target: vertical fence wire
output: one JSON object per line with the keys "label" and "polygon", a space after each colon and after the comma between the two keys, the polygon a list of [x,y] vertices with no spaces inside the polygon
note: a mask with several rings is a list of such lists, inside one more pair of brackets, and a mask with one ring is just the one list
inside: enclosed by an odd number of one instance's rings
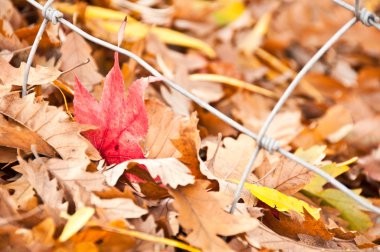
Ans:
{"label": "vertical fence wire", "polygon": [[265,135],[271,124],[274,118],[304,76],[311,68],[336,41],[358,21],[368,26],[373,26],[380,30],[379,18],[364,8],[360,10],[360,0],[355,0],[355,7],[352,6],[341,0],[334,0],[334,2],[356,14],[354,18],[350,20],[329,39],[322,47],[308,62],[297,75],[279,100],[264,123],[258,135],[211,106],[206,102],[194,95],[171,80],[166,78],[157,70],[141,58],[129,51],[116,46],[93,36],[85,32],[68,21],[63,18],[63,14],[50,6],[54,0],[48,0],[44,6],[33,0],[26,0],[33,6],[41,10],[44,18],[30,52],[24,72],[24,78],[22,88],[22,96],[26,96],[26,91],[29,71],[40,39],[49,20],[54,24],[59,22],[88,40],[99,45],[127,56],[134,60],[154,76],[159,78],[166,84],[174,90],[189,98],[200,106],[216,116],[226,123],[257,141],[258,145],[254,150],[249,162],[244,171],[234,197],[230,210],[230,212],[233,212],[240,197],[241,191],[259,152],[263,148],[271,153],[276,151],[288,158],[302,165],[306,168],[322,177],[355,201],[370,211],[380,215],[380,208],[373,205],[365,199],[357,195],[341,183],[324,171],[308,163],[291,153],[281,148],[276,140]]}

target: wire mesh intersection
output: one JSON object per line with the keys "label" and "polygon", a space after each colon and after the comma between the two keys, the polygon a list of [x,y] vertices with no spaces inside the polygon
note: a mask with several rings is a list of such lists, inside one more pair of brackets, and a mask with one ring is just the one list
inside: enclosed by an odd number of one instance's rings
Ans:
{"label": "wire mesh intersection", "polygon": [[373,26],[380,30],[379,17],[364,8],[360,9],[360,0],[355,0],[355,7],[341,0],[332,0],[337,4],[353,12],[355,16],[351,19],[334,34],[318,51],[305,65],[292,81],[271,112],[265,122],[258,135],[248,129],[224,114],[171,80],[167,78],[141,58],[129,51],[97,38],[85,32],[63,18],[63,14],[50,6],[54,0],[48,0],[44,6],[34,0],[26,0],[33,6],[41,10],[44,19],[40,27],[28,57],[27,63],[24,72],[24,76],[22,88],[22,96],[27,95],[27,87],[29,71],[39,42],[49,20],[54,24],[59,22],[90,41],[104,47],[127,56],[133,59],[154,76],[160,78],[166,85],[185,96],[242,133],[246,134],[256,141],[258,145],[253,152],[251,157],[243,173],[236,191],[235,190],[234,199],[231,205],[230,212],[233,213],[242,191],[246,180],[257,157],[262,148],[272,153],[275,151],[296,162],[325,179],[348,196],[370,211],[380,215],[380,209],[353,192],[333,177],[322,170],[306,162],[300,158],[280,147],[279,143],[274,139],[266,135],[266,133],[275,117],[301,80],[312,67],[341,36],[359,21],[368,26]]}

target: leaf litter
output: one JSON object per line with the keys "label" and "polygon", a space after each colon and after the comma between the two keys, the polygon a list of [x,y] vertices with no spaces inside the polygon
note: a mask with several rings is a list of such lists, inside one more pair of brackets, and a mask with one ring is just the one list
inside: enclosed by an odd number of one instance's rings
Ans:
{"label": "leaf litter", "polygon": [[[279,251],[356,250],[376,247],[380,240],[378,217],[362,208],[344,194],[334,188],[322,178],[278,154],[261,153],[253,168],[234,214],[229,213],[234,191],[256,143],[164,85],[131,60],[91,43],[60,25],[49,25],[43,37],[29,76],[28,95],[20,99],[20,89],[27,53],[36,34],[41,16],[29,6],[18,1],[1,0],[0,19],[0,182],[0,250],[5,251],[154,251],[174,251],[178,249],[190,251]],[[128,1],[112,0],[98,6],[96,1],[69,3],[56,0],[55,7],[95,36],[135,52],[164,74],[251,130],[258,131],[275,103],[297,71],[341,24],[350,17],[346,11],[328,1],[297,1],[290,4],[285,2],[225,0],[207,1]],[[362,197],[376,205],[380,205],[380,148],[377,130],[380,109],[377,101],[380,94],[379,62],[378,31],[357,25],[330,50],[306,77],[274,121],[268,134],[278,140],[283,147],[335,177]],[[366,1],[371,10],[379,10],[380,6]]]}

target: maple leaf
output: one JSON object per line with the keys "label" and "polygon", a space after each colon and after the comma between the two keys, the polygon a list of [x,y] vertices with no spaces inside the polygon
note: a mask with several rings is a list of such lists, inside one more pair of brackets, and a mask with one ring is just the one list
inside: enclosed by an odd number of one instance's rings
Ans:
{"label": "maple leaf", "polygon": [[118,163],[135,158],[144,158],[144,154],[138,142],[145,137],[148,129],[148,120],[143,98],[143,93],[148,84],[153,79],[147,78],[139,79],[132,83],[128,90],[128,97],[124,96],[124,84],[122,74],[119,65],[118,54],[115,52],[115,59],[113,67],[106,77],[101,100],[98,102],[85,88],[76,78],[74,103],[75,117],[78,122],[82,124],[96,125],[97,129],[85,132],[84,134],[99,151],[108,164]]}

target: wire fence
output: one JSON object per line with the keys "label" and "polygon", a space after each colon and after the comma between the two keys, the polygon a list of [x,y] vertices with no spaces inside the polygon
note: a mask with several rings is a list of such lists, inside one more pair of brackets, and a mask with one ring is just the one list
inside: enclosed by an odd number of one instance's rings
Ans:
{"label": "wire fence", "polygon": [[24,72],[22,87],[22,96],[27,95],[27,87],[29,71],[40,40],[48,22],[55,24],[60,23],[92,42],[109,49],[130,57],[148,71],[154,76],[159,78],[169,87],[185,96],[219,118],[226,123],[255,140],[258,144],[254,150],[244,171],[234,195],[233,201],[229,212],[233,213],[235,209],[243,189],[245,181],[250,173],[258,155],[262,149],[269,151],[270,153],[277,152],[290,159],[300,164],[309,170],[319,175],[369,211],[380,215],[380,208],[373,205],[370,202],[356,194],[329,174],[318,168],[308,163],[286,150],[280,147],[279,143],[274,139],[266,135],[267,132],[273,120],[292,93],[305,75],[313,66],[327,51],[338,40],[356,23],[360,22],[367,26],[373,26],[380,30],[380,18],[365,8],[360,8],[360,0],[355,0],[354,6],[347,3],[342,0],[332,0],[337,4],[350,11],[355,15],[333,35],[304,66],[296,76],[280,98],[267,118],[258,134],[253,132],[224,114],[171,80],[167,78],[141,58],[133,53],[127,50],[114,45],[93,36],[87,33],[63,18],[63,14],[59,11],[50,6],[54,0],[48,0],[44,6],[34,0],[27,0],[28,3],[41,10],[44,19],[39,29],[28,57],[26,66]]}

